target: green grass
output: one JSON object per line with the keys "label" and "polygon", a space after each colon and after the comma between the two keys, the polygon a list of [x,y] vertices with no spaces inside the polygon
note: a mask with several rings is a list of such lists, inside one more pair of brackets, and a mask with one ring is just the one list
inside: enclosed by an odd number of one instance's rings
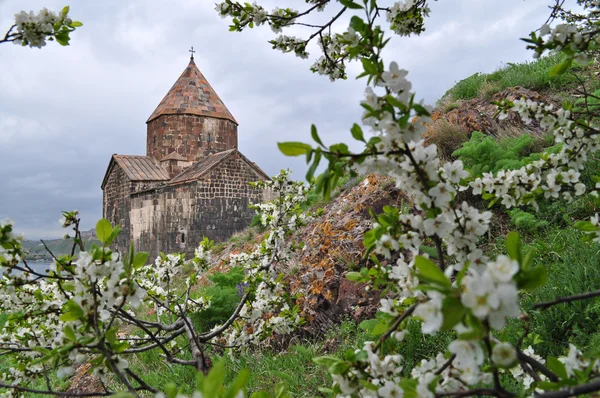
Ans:
{"label": "green grass", "polygon": [[[450,96],[454,100],[469,100],[487,94],[482,91],[485,87],[486,91],[492,90],[492,94],[509,87],[521,86],[532,90],[539,91],[548,89],[559,90],[567,86],[577,84],[577,79],[571,74],[567,73],[553,78],[549,76],[550,70],[562,60],[563,56],[559,54],[552,54],[534,61],[515,64],[509,64],[505,67],[490,74],[478,73],[460,81],[452,88],[445,93],[444,97]],[[488,83],[487,88],[485,83]]]}
{"label": "green grass", "polygon": [[[580,242],[581,233],[573,228],[555,228],[532,239],[524,248],[534,249],[536,253],[535,265],[543,264],[548,271],[549,279],[546,285],[522,296],[522,305],[525,310],[530,310],[535,303],[549,301],[559,296],[565,296],[597,290],[600,286],[600,245]],[[564,355],[570,342],[581,348],[593,348],[600,337],[597,320],[600,319],[600,299],[592,299],[559,305],[543,311],[537,310],[533,312],[530,320],[531,332],[540,342],[534,347],[537,353],[545,357],[549,355],[556,356]],[[524,330],[522,322],[513,319],[501,337],[515,344]]]}
{"label": "green grass", "polygon": [[[365,341],[376,341],[380,337],[369,334],[368,328],[357,327],[354,321],[348,320],[331,330],[318,340],[305,340],[280,352],[270,349],[266,349],[241,355],[236,360],[227,357],[228,382],[232,381],[241,369],[248,368],[252,371],[248,385],[249,392],[262,391],[274,392],[279,383],[285,383],[292,397],[297,397],[329,396],[319,391],[319,387],[331,387],[332,380],[325,367],[316,365],[311,359],[319,356],[328,355],[343,358],[345,351],[363,347]],[[432,353],[443,352],[451,340],[453,333],[439,333],[436,337],[424,335],[420,332],[420,323],[412,321],[408,324],[409,332],[405,341],[399,342],[389,339],[383,347],[385,353],[396,349],[404,358],[404,375],[408,376],[411,369],[423,359],[430,357]],[[336,341],[332,350],[324,352],[323,347],[330,346],[332,341]]]}

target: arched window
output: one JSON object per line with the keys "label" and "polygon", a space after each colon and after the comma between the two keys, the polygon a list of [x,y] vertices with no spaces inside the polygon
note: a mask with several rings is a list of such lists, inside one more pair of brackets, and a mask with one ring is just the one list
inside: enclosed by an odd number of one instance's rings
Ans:
{"label": "arched window", "polygon": [[153,145],[156,145],[156,136],[154,136],[153,139]]}
{"label": "arched window", "polygon": [[181,233],[181,243],[185,243],[185,233]]}
{"label": "arched window", "polygon": [[209,132],[207,135],[207,142],[210,143],[211,141],[211,135]]}

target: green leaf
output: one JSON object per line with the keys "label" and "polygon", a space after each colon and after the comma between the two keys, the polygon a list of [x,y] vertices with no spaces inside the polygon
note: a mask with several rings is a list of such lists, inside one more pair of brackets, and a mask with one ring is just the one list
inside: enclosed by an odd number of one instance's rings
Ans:
{"label": "green leaf", "polygon": [[406,111],[407,108],[405,104],[397,99],[397,98],[391,95],[387,95],[385,98],[388,103],[394,107],[398,108],[401,110]]}
{"label": "green leaf", "polygon": [[270,394],[268,392],[264,391],[258,391],[251,394],[250,398],[272,398]]}
{"label": "green leaf", "polygon": [[516,277],[517,287],[520,289],[531,291],[538,287],[546,284],[548,280],[548,275],[546,269],[543,265],[538,265],[536,267],[519,272]]}
{"label": "green leaf", "polygon": [[132,266],[135,270],[145,265],[148,259],[149,253],[147,252],[139,252],[135,254]]}
{"label": "green leaf", "polygon": [[525,257],[523,259],[523,263],[521,264],[521,268],[524,269],[529,269],[533,263],[535,253],[535,249],[530,249],[525,255]]}
{"label": "green leaf", "polygon": [[178,393],[177,385],[174,383],[168,383],[165,387],[165,391],[164,391],[167,397],[168,398],[176,398],[176,397]]}
{"label": "green leaf", "polygon": [[350,21],[350,27],[354,29],[357,33],[358,32],[362,33],[365,26],[365,22],[359,17],[355,15],[354,17],[353,15]]}
{"label": "green leaf", "polygon": [[451,282],[435,263],[428,259],[422,256],[417,256],[415,260],[415,266],[419,272],[418,276],[420,280],[427,282],[436,284],[447,287],[451,287]]}
{"label": "green leaf", "polygon": [[346,278],[347,280],[355,282],[360,280],[363,278],[361,274],[357,272],[349,272],[346,274]]}
{"label": "green leaf", "polygon": [[419,104],[413,104],[413,109],[420,115],[430,116],[430,114],[428,110],[426,108]]}
{"label": "green leaf", "polygon": [[71,312],[67,312],[67,313],[62,314],[59,319],[64,322],[70,322],[78,320],[80,317],[75,313]]}
{"label": "green leaf", "polygon": [[363,6],[357,4],[350,0],[337,0],[343,5],[351,9],[363,9]]}
{"label": "green leaf", "polygon": [[223,398],[235,398],[241,390],[245,387],[250,376],[250,369],[242,369],[237,376],[233,382],[226,391]]}
{"label": "green leaf", "polygon": [[62,321],[67,322],[73,321],[81,318],[84,314],[83,309],[72,299],[67,302],[67,307],[69,310],[69,312],[63,314],[60,318]]}
{"label": "green leaf", "polygon": [[208,375],[204,381],[204,391],[203,389],[204,396],[211,397],[215,397],[219,396],[226,376],[225,363],[222,359],[217,364],[213,366]]}
{"label": "green leaf", "polygon": [[96,233],[98,240],[104,244],[107,242],[112,233],[113,229],[109,221],[108,220],[103,218],[103,219],[99,220],[96,225]]}
{"label": "green leaf", "polygon": [[318,143],[320,145],[324,147],[325,147],[320,138],[318,135],[316,126],[313,123],[311,126],[311,135],[314,141]]}
{"label": "green leaf", "polygon": [[355,123],[352,127],[351,130],[352,135],[355,139],[360,141],[365,142],[363,133],[362,129],[359,125]]}
{"label": "green leaf", "polygon": [[64,327],[63,332],[68,339],[72,341],[76,341],[76,336],[74,330],[71,325],[68,324]]}
{"label": "green leaf", "polygon": [[347,145],[343,143],[339,143],[337,144],[331,145],[329,149],[333,153],[347,154],[349,153],[349,149]]}
{"label": "green leaf", "polygon": [[108,246],[112,243],[117,236],[122,232],[122,229],[119,224],[112,229],[112,231],[109,236],[106,240],[105,245]]}
{"label": "green leaf", "polygon": [[450,330],[460,322],[464,317],[467,312],[466,308],[462,304],[459,298],[455,297],[446,297],[443,302],[442,306],[443,322],[441,330]]}
{"label": "green leaf", "polygon": [[134,394],[133,396],[131,393],[124,391],[120,391],[122,392],[118,392],[113,395],[110,395],[114,398],[134,398]]}
{"label": "green leaf", "polygon": [[361,58],[361,61],[363,65],[364,70],[370,75],[373,75],[377,74],[378,70],[377,65],[367,58]]}
{"label": "green leaf", "polygon": [[579,221],[574,224],[575,228],[580,230],[583,231],[589,232],[598,231],[600,228],[589,221]]}
{"label": "green leaf", "polygon": [[282,143],[278,143],[278,148],[284,155],[289,156],[298,156],[303,155],[312,150],[311,146],[307,144],[299,142],[284,142]]}
{"label": "green leaf", "polygon": [[284,382],[280,382],[282,383],[279,383],[276,389],[275,396],[275,398],[282,398],[289,397],[288,393],[288,389],[285,383]]}
{"label": "green leaf", "polygon": [[331,374],[338,375],[342,374],[348,371],[350,367],[349,364],[344,361],[339,361],[333,364],[328,368],[328,372]]}
{"label": "green leaf", "polygon": [[508,234],[506,238],[506,242],[507,250],[508,254],[511,259],[516,260],[521,264],[522,260],[521,246],[519,237],[519,233],[513,231]]}
{"label": "green leaf", "polygon": [[325,366],[329,367],[336,363],[341,361],[339,358],[331,356],[320,356],[322,357],[317,357],[312,359],[312,361],[318,365]]}
{"label": "green leaf", "polygon": [[65,46],[69,45],[69,39],[70,41],[69,33],[67,32],[61,32],[55,34],[54,36],[56,40],[60,45]]}
{"label": "green leaf", "polygon": [[547,360],[547,367],[560,378],[560,379],[565,380],[569,378],[568,375],[566,368],[564,364],[554,357],[548,357]]}
{"label": "green leaf", "polygon": [[69,25],[74,28],[83,26],[82,22],[78,21],[74,21]]}
{"label": "green leaf", "polygon": [[312,164],[309,168],[307,172],[306,177],[307,181],[312,181],[313,177],[314,177],[314,173],[320,162],[322,155],[321,149],[317,148],[315,152],[315,156]]}
{"label": "green leaf", "polygon": [[571,58],[559,64],[554,66],[549,73],[549,77],[554,77],[565,73],[570,67],[573,61],[573,59]]}
{"label": "green leaf", "polygon": [[70,7],[69,6],[65,6],[61,11],[61,14],[66,15],[67,15],[70,9]]}
{"label": "green leaf", "polygon": [[412,398],[412,397],[416,398],[419,396],[416,389],[418,384],[418,380],[414,379],[407,379],[405,378],[400,380],[399,384],[402,389],[404,392],[404,397],[407,398]]}

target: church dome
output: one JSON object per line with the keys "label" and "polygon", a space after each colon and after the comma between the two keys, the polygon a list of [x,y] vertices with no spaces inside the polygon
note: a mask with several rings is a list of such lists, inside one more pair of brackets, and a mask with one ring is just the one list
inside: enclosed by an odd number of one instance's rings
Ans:
{"label": "church dome", "polygon": [[184,114],[208,117],[229,120],[236,124],[238,124],[223,102],[197,67],[192,56],[187,67],[168,92],[146,122],[146,124],[163,115],[179,115]]}

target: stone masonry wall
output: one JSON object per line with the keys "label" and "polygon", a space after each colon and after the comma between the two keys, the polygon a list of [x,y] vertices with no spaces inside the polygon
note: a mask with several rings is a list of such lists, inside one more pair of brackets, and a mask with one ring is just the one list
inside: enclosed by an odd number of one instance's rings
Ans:
{"label": "stone masonry wall", "polygon": [[116,163],[110,172],[108,179],[103,191],[103,217],[110,221],[113,226],[120,225],[123,231],[121,233],[113,243],[112,248],[122,253],[127,252],[131,241],[131,225],[130,221],[131,199],[131,194],[140,191],[147,191],[164,184],[164,182],[150,181],[131,181]]}
{"label": "stone masonry wall", "polygon": [[129,237],[130,233],[129,228],[130,194],[132,187],[132,182],[129,180],[124,172],[118,165],[114,164],[108,178],[107,182],[104,187],[103,194],[103,217],[110,221],[112,225],[120,224],[124,231],[118,236],[113,245],[115,249],[122,251],[129,243]]}
{"label": "stone masonry wall", "polygon": [[150,258],[156,257],[159,252],[186,252],[190,257],[204,235],[215,241],[226,240],[234,233],[248,227],[256,211],[248,208],[250,204],[262,201],[263,191],[252,188],[248,183],[264,178],[236,154],[227,159],[201,180],[177,185],[169,185],[152,190],[133,193],[131,197],[130,217],[131,223],[131,235],[136,249],[150,252]]}
{"label": "stone masonry wall", "polygon": [[166,156],[174,151],[185,157],[190,161],[196,161],[207,155],[231,149],[237,149],[237,125],[230,120],[183,114],[178,115],[163,115],[149,122],[147,126],[147,156],[151,156],[158,160],[162,160]]}

